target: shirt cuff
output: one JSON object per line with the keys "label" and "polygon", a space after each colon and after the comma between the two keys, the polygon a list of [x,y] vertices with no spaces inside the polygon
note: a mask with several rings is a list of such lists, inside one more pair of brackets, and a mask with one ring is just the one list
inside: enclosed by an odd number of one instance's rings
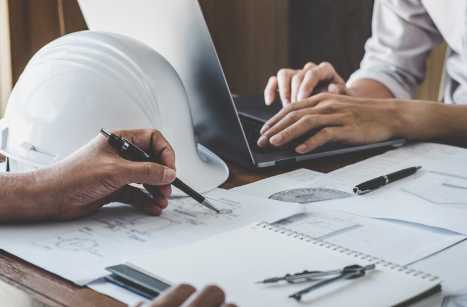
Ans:
{"label": "shirt cuff", "polygon": [[349,87],[357,80],[362,79],[371,79],[381,83],[392,93],[395,98],[402,99],[411,99],[412,97],[411,93],[400,84],[392,77],[386,73],[381,71],[363,69],[359,69],[351,75],[346,85]]}

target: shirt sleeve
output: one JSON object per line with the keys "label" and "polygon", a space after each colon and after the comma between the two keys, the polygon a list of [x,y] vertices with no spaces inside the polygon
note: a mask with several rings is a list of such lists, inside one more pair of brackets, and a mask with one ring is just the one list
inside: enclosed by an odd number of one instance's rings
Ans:
{"label": "shirt sleeve", "polygon": [[409,99],[415,96],[417,85],[423,82],[426,70],[425,63],[432,48],[442,42],[443,38],[420,0],[375,0],[372,23],[372,37],[365,43],[365,54],[359,69],[348,79],[347,86],[351,86],[354,81],[360,79],[373,79],[385,85],[397,99]]}

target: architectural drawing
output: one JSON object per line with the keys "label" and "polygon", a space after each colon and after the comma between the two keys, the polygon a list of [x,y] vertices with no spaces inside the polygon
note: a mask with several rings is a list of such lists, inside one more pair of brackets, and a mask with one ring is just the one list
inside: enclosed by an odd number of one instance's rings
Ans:
{"label": "architectural drawing", "polygon": [[429,171],[415,178],[402,187],[401,190],[421,198],[434,204],[445,205],[467,210],[467,178],[439,172]]}
{"label": "architectural drawing", "polygon": [[308,235],[317,239],[324,240],[355,230],[364,226],[362,226],[351,219],[343,219],[337,215],[336,217],[317,213],[310,214],[302,214],[281,220],[274,224],[280,226]]}

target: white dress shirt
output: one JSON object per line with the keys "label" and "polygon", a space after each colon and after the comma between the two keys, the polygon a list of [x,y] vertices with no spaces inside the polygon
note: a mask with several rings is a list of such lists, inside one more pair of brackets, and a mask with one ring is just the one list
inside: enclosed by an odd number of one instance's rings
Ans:
{"label": "white dress shirt", "polygon": [[361,63],[361,68],[352,75],[348,82],[348,86],[357,79],[373,79],[385,85],[396,98],[409,99],[415,95],[417,85],[422,83],[425,77],[425,62],[432,48],[439,44],[444,39],[452,50],[446,66],[450,79],[446,87],[444,99],[445,103],[467,104],[467,0],[375,0],[372,24],[372,36],[365,45],[365,55]]}

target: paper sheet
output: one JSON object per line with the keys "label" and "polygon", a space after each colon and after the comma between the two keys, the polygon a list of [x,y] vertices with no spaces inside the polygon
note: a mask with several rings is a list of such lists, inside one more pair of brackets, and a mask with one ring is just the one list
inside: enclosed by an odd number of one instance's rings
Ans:
{"label": "paper sheet", "polygon": [[[355,250],[402,265],[406,265],[446,248],[466,238],[466,236],[446,230],[412,223],[374,219],[329,209],[316,205],[321,204],[326,205],[335,201],[313,202],[307,205],[308,215],[283,221],[283,226],[290,229]],[[311,182],[327,176],[305,169],[300,169],[295,171],[268,178],[257,182],[232,189],[233,191],[266,198],[279,194],[284,201],[302,201],[306,203],[307,199],[321,200],[326,197],[334,197],[336,194],[319,192],[306,193],[306,188]],[[345,204],[354,201],[361,201],[356,196],[337,200]],[[299,178],[303,180],[295,180]]]}
{"label": "paper sheet", "polygon": [[126,205],[117,204],[103,208],[91,216],[76,221],[48,223],[4,225],[0,225],[0,237],[3,249],[29,262],[74,282],[79,285],[83,285],[108,274],[105,267],[123,263],[124,260],[134,256],[147,254],[188,244],[260,221],[274,222],[280,219],[298,213],[303,206],[294,204],[285,205],[276,201],[255,198],[221,189],[217,189],[205,195],[223,214],[218,214],[203,207],[190,198],[171,199],[167,208],[160,217],[149,216]]}
{"label": "paper sheet", "polygon": [[447,229],[467,235],[467,149],[444,145],[428,143],[417,143],[409,145],[343,168],[320,177],[308,184],[303,188],[319,189],[323,188],[345,193],[352,193],[352,188],[362,182],[406,168],[416,166],[422,166],[422,169],[413,175],[398,181],[391,183],[376,191],[363,195],[339,200],[316,203],[318,205],[337,210],[369,217],[402,220]]}
{"label": "paper sheet", "polygon": [[[467,239],[449,248],[417,262],[409,266],[410,268],[429,273],[435,276],[439,276],[443,281],[442,286],[444,291],[411,307],[455,307],[451,305],[442,306],[443,300],[447,301],[450,298],[457,295],[467,294],[467,280],[464,273],[467,272],[467,261],[465,261],[465,255],[467,255]],[[91,289],[112,297],[128,305],[135,304],[135,302],[144,300],[144,298],[138,296],[126,290],[109,283],[104,283],[101,281],[97,281],[89,286]],[[457,305],[460,307],[465,305]],[[450,302],[454,301],[451,298]]]}
{"label": "paper sheet", "polygon": [[393,306],[430,289],[441,281],[437,279],[424,278],[403,272],[389,265],[377,264],[375,270],[360,278],[347,283],[343,282],[333,283],[315,290],[305,296],[299,303],[288,296],[311,285],[307,283],[292,283],[280,282],[276,284],[258,284],[262,279],[301,272],[305,269],[313,271],[329,270],[357,264],[363,266],[376,261],[372,258],[350,255],[327,245],[316,244],[288,234],[268,228],[259,227],[255,224],[211,239],[177,249],[127,260],[126,265],[169,284],[176,284],[188,281],[199,288],[207,284],[216,283],[226,291],[227,301],[231,301],[241,306],[324,306],[328,307],[345,306],[373,307],[378,306]]}
{"label": "paper sheet", "polygon": [[[465,240],[448,249],[420,261],[410,266],[411,269],[426,272],[439,277],[443,280],[442,285],[442,293],[412,306],[413,307],[467,307],[467,280],[466,276],[467,268],[467,263],[466,259],[467,251],[467,240]],[[464,297],[458,300],[459,296],[463,296]]]}
{"label": "paper sheet", "polygon": [[467,238],[467,236],[442,229],[408,223],[372,219],[310,205],[307,209],[308,213],[298,215],[282,220],[275,224],[337,245],[401,265],[407,265],[433,254]]}
{"label": "paper sheet", "polygon": [[467,307],[467,288],[464,288],[450,295],[445,296],[442,303],[441,307]]}
{"label": "paper sheet", "polygon": [[257,197],[268,198],[272,195],[278,192],[291,189],[299,188],[307,185],[325,174],[305,169],[299,169],[294,171],[270,177],[266,179],[245,185],[233,188],[230,190],[235,192]]}

